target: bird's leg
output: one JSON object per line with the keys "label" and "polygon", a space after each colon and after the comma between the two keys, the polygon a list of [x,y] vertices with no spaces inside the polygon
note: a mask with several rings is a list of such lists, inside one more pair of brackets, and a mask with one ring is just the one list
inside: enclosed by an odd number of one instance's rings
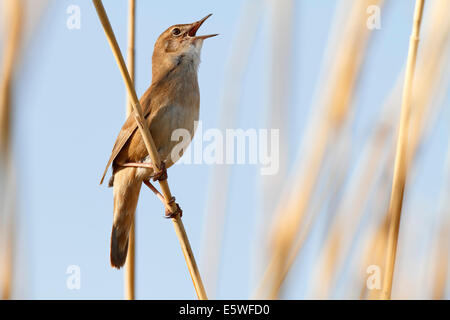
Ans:
{"label": "bird's leg", "polygon": [[177,208],[172,214],[170,211],[171,204],[175,202],[175,197],[172,197],[169,202],[166,202],[164,197],[153,185],[149,180],[144,180],[144,184],[151,189],[156,196],[162,201],[165,207],[165,217],[168,218],[174,218],[179,214],[181,218],[182,216],[182,211],[178,204],[179,203],[175,203]]}
{"label": "bird's leg", "polygon": [[143,180],[144,184],[150,189],[151,189],[154,194],[165,204],[165,199],[163,195],[157,190],[149,180]]}

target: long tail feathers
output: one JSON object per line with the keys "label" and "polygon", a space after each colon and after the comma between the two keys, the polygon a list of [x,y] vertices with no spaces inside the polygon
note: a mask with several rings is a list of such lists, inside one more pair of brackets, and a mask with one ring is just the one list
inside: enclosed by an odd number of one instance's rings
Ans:
{"label": "long tail feathers", "polygon": [[117,226],[113,226],[111,236],[111,251],[110,258],[112,267],[119,269],[124,265],[126,260],[128,249],[128,234],[124,234]]}
{"label": "long tail feathers", "polygon": [[125,264],[128,250],[129,234],[136,208],[142,183],[135,178],[135,168],[126,168],[115,173],[114,184],[114,219],[111,236],[110,258],[112,267],[119,269]]}

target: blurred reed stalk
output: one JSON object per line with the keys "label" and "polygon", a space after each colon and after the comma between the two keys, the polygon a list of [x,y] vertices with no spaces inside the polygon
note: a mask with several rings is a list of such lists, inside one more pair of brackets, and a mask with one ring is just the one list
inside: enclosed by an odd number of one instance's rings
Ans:
{"label": "blurred reed stalk", "polygon": [[14,70],[17,64],[18,51],[21,40],[23,13],[23,5],[22,0],[13,1],[3,0],[4,14],[4,27],[7,32],[5,39],[4,53],[3,57],[1,82],[0,91],[0,137],[1,162],[6,163],[10,152],[11,120],[12,101],[11,100],[13,82]]}
{"label": "blurred reed stalk", "polygon": [[448,271],[450,255],[450,175],[450,138],[448,143],[446,164],[444,178],[445,179],[443,191],[441,197],[441,204],[440,211],[438,216],[440,224],[437,228],[435,237],[431,247],[435,250],[429,250],[433,253],[431,257],[434,261],[434,268],[432,268],[434,276],[432,287],[432,298],[435,300],[441,300],[445,299],[445,293],[448,282]]}
{"label": "blurred reed stalk", "polygon": [[[444,100],[448,90],[449,81],[450,45],[450,22],[448,18],[448,12],[450,12],[450,1],[436,0],[429,3],[430,7],[426,19],[428,23],[425,31],[424,40],[418,57],[417,68],[414,84],[411,120],[411,132],[409,138],[411,149],[408,156],[408,164],[411,168],[408,177],[408,185],[413,185],[418,168],[414,167],[415,160],[424,146],[424,142],[434,131],[443,115],[446,107]],[[439,239],[441,231],[437,227],[434,231],[435,236],[422,240],[421,245],[429,249],[424,252],[422,262],[417,266],[422,269],[423,280],[420,286],[419,281],[414,282],[416,292],[424,298],[424,286],[430,286],[430,272],[434,262],[441,264],[434,254],[443,247],[440,241],[444,236]],[[439,213],[447,211],[440,200],[440,207],[437,208],[438,212],[431,222],[432,226],[438,224],[444,226],[446,219]],[[403,283],[410,284],[410,280],[403,271],[398,277],[399,287],[406,287]],[[398,266],[398,271],[408,267],[406,261]],[[443,259],[447,255],[439,253]],[[443,198],[449,195],[444,193]]]}
{"label": "blurred reed stalk", "polygon": [[[429,264],[430,267],[426,270],[426,279],[431,279],[431,294],[433,300],[444,300],[448,283],[448,271],[450,255],[450,170],[450,140],[449,138],[448,143],[444,176],[444,181],[441,195],[440,196],[440,205],[438,214],[436,218],[436,222],[434,230],[433,238],[430,245]],[[444,11],[442,15],[446,15]]]}
{"label": "blurred reed stalk", "polygon": [[329,54],[329,60],[332,64],[326,75],[327,80],[323,85],[325,92],[318,94],[320,108],[313,108],[318,111],[315,121],[310,121],[310,126],[305,135],[304,144],[309,143],[310,148],[304,153],[300,169],[288,194],[283,195],[279,203],[277,211],[277,218],[271,241],[271,256],[266,273],[270,279],[267,292],[263,285],[259,296],[264,296],[268,291],[268,296],[273,299],[278,298],[282,284],[289,270],[290,261],[295,261],[295,256],[290,258],[307,210],[309,206],[318,182],[319,175],[329,143],[339,131],[348,114],[351,103],[355,83],[360,71],[365,54],[370,31],[366,26],[367,17],[364,13],[369,5],[381,5],[382,1],[365,0],[351,3],[351,8],[347,7],[349,3],[343,2],[342,12],[347,12],[340,21],[339,27],[335,29],[334,46],[330,47]]}
{"label": "blurred reed stalk", "polygon": [[[448,245],[450,241],[450,222],[446,218],[442,228],[439,234],[438,248],[436,249],[435,262],[434,277],[432,285],[433,285],[432,300],[441,300],[445,299],[445,292],[448,281],[448,276],[449,258],[450,246]],[[449,213],[447,210],[446,212],[447,216]]]}
{"label": "blurred reed stalk", "polygon": [[[410,145],[408,159],[410,165],[418,154],[420,144],[424,141],[425,132],[426,127],[433,127],[435,120],[436,112],[432,112],[437,108],[432,108],[432,98],[438,84],[445,85],[446,81],[442,80],[443,68],[446,62],[446,58],[444,47],[448,44],[449,28],[445,14],[449,9],[449,3],[445,1],[435,1],[432,12],[431,19],[431,23],[424,38],[424,44],[419,61],[417,69],[414,87],[416,88],[413,93],[413,112],[411,116],[411,127],[415,129],[410,134]],[[388,233],[386,227],[389,224],[385,218],[380,229],[370,245],[366,252],[374,252],[370,259],[376,259],[370,263],[366,262],[361,266],[378,265],[383,265],[383,259],[378,255],[385,251],[384,247],[386,240],[381,238]],[[335,233],[348,239],[346,247],[349,247],[356,239],[356,235],[357,229],[355,228],[353,233],[349,227],[349,223],[355,225],[353,218],[343,220],[340,228],[336,228]],[[342,269],[345,256],[350,255],[350,251],[346,255],[332,253],[342,262],[332,260],[329,264],[333,266],[330,270],[337,275]],[[394,126],[391,121],[396,117],[391,117],[389,123],[385,123],[381,125],[380,129],[384,128],[389,130],[389,137],[391,137]],[[392,101],[384,105],[390,107],[387,109],[395,109]],[[354,203],[345,209],[344,212],[355,209]],[[366,284],[364,279],[363,284],[362,297],[365,296]],[[370,298],[375,297],[377,290],[370,290]],[[394,149],[386,146],[391,152],[390,158],[394,158]],[[359,195],[354,197],[358,204],[363,197]],[[364,183],[368,184],[374,179],[369,179]],[[389,171],[386,167],[383,176]],[[329,244],[335,243],[331,238]],[[360,188],[360,192],[367,188]],[[390,117],[383,116],[388,120]],[[382,161],[383,166],[387,165]],[[397,95],[394,90],[393,95]],[[386,187],[379,187],[383,189]]]}
{"label": "blurred reed stalk", "polygon": [[[135,226],[136,214],[134,215],[131,226],[129,238],[128,253],[125,268],[125,299],[130,300],[135,300],[135,273],[136,269],[135,262],[135,243],[136,239],[135,232]],[[127,67],[131,81],[135,88],[135,15],[136,10],[135,5],[135,0],[128,0],[128,32]],[[129,95],[127,93],[126,102],[126,117],[128,118],[133,110],[132,103]]]}
{"label": "blurred reed stalk", "polygon": [[[133,112],[137,124],[152,162],[159,170],[161,162],[153,140],[150,133],[147,122],[145,120],[140,103],[131,80],[115,36],[109,20],[101,0],[92,0],[105,32],[106,36],[114,55],[127,89],[128,95],[130,96],[133,108]],[[178,214],[172,221],[186,261],[187,266],[191,275],[195,290],[199,299],[203,300],[207,299],[207,297],[199,271],[182,221]],[[176,203],[172,200],[172,195],[167,180],[159,181],[165,201],[165,206],[173,213],[177,211]]]}
{"label": "blurred reed stalk", "polygon": [[[427,126],[429,128],[433,127],[437,119],[437,110],[433,106],[433,98],[436,94],[437,88],[448,86],[448,79],[444,78],[446,64],[448,64],[449,38],[450,33],[449,22],[446,16],[446,12],[450,9],[450,3],[445,0],[432,1],[431,13],[428,18],[429,24],[425,31],[423,47],[418,58],[416,75],[414,81],[414,89],[412,93],[412,104],[411,123],[410,127],[415,129],[410,133],[406,168],[410,169],[419,153],[420,145],[425,139]],[[369,245],[362,263],[362,267],[372,265],[384,265],[386,247],[386,239],[388,235],[389,219],[387,215]],[[370,290],[368,297],[370,299],[375,299],[379,297],[379,290]],[[362,298],[366,295],[366,284],[363,280]],[[410,185],[414,177],[414,172],[410,172],[408,179]],[[391,149],[391,156],[393,159],[395,150]],[[388,170],[389,165],[385,169],[386,173],[392,170]],[[381,186],[380,189],[386,188]]]}
{"label": "blurred reed stalk", "polygon": [[410,120],[411,109],[412,89],[419,41],[420,29],[422,20],[424,4],[424,0],[416,0],[412,34],[411,33],[410,44],[406,69],[402,101],[400,124],[397,142],[396,154],[392,187],[389,210],[390,222],[384,272],[383,288],[380,299],[391,299],[392,285],[398,239],[404,192],[407,174],[408,158],[408,143]]}
{"label": "blurred reed stalk", "polygon": [[2,299],[11,299],[13,286],[14,256],[15,241],[17,236],[15,231],[17,230],[15,223],[16,221],[14,176],[11,149],[11,140],[12,112],[13,104],[12,97],[14,77],[22,37],[23,21],[23,5],[22,1],[17,0],[15,1],[2,1],[4,16],[5,42],[3,59],[2,64],[2,73],[0,81],[0,177],[2,181],[1,192],[1,208],[0,222],[6,221],[4,226],[0,226],[0,230],[5,231],[4,248],[5,254],[2,260],[3,267],[0,270],[0,286]]}
{"label": "blurred reed stalk", "polygon": [[[267,87],[267,93],[263,95],[266,101],[264,114],[267,128],[279,130],[279,148],[278,153],[279,169],[276,174],[260,176],[259,216],[257,220],[256,248],[261,248],[261,243],[267,242],[267,235],[271,228],[266,222],[273,220],[279,196],[279,192],[282,188],[286,179],[288,167],[290,123],[289,116],[289,110],[292,93],[292,74],[293,52],[296,35],[294,23],[296,2],[292,0],[267,0],[269,12],[269,38],[267,42],[269,52],[268,63],[269,68]],[[264,251],[264,255],[254,256],[255,265],[259,267],[256,274],[258,282],[264,269],[263,265],[267,257]],[[262,250],[254,250],[258,253]]]}
{"label": "blurred reed stalk", "polygon": [[[430,23],[424,36],[423,48],[419,57],[414,86],[414,90],[412,99],[413,111],[411,118],[413,130],[410,135],[409,162],[412,166],[415,157],[417,157],[420,145],[424,140],[426,126],[432,127],[436,119],[431,115],[436,108],[432,108],[434,93],[439,84],[444,86],[448,83],[443,79],[443,71],[448,59],[444,49],[447,45],[450,32],[450,26],[446,14],[450,9],[450,3],[444,0],[432,1]],[[333,255],[339,260],[327,261],[334,267],[330,269],[334,274],[335,278],[342,269],[345,261],[348,257],[351,244],[356,241],[357,227],[361,218],[357,215],[364,213],[362,204],[367,202],[370,188],[366,187],[375,182],[375,174],[383,169],[380,165],[385,167],[384,171],[392,171],[385,168],[391,162],[378,161],[380,152],[386,147],[390,151],[389,159],[394,158],[394,146],[386,142],[392,138],[395,127],[394,122],[397,116],[387,114],[386,111],[392,113],[395,108],[397,90],[394,90],[382,113],[382,121],[372,137],[379,141],[377,149],[368,160],[372,159],[372,165],[362,167],[364,171],[356,170],[355,177],[364,177],[357,188],[347,194],[352,196],[348,203],[344,206],[342,212],[353,212],[354,214],[342,218],[340,224],[336,224],[325,248],[324,252],[329,252],[336,242],[336,237],[342,237],[347,240],[345,246],[341,245],[341,252]],[[383,265],[381,258],[376,256],[386,250],[380,250],[384,245],[386,240],[381,238],[387,234],[385,229],[388,224],[385,219],[381,226],[381,230],[377,231],[377,235],[367,252],[375,252],[372,256],[376,262],[362,264],[363,268],[372,265]],[[379,136],[383,131],[387,131],[383,138]],[[373,160],[377,161],[377,169],[373,170],[375,164]],[[366,287],[365,281],[363,281],[363,292]],[[351,184],[356,180],[350,178]],[[377,187],[384,189],[385,185]],[[371,145],[373,141],[366,145]],[[373,291],[370,296],[373,297]],[[322,272],[318,272],[323,276]]]}
{"label": "blurred reed stalk", "polygon": [[383,152],[383,148],[389,135],[387,128],[380,126],[374,133],[371,140],[365,146],[363,153],[363,157],[350,178],[349,176],[349,185],[345,188],[343,196],[339,202],[335,213],[335,217],[327,233],[317,266],[315,269],[316,279],[321,279],[317,294],[319,297],[324,298],[330,295],[330,291],[336,280],[337,276],[342,269],[343,259],[346,253],[348,253],[356,235],[368,200],[372,190],[374,189],[377,176],[381,165],[380,156]]}
{"label": "blurred reed stalk", "polygon": [[[220,114],[218,127],[223,133],[226,129],[233,128],[237,125],[239,100],[244,86],[244,77],[256,37],[256,35],[261,18],[261,14],[264,7],[259,0],[247,0],[243,9],[243,13],[238,24],[237,30],[239,30],[231,47],[229,60],[225,69],[225,80],[223,85],[220,109]],[[201,268],[204,273],[204,277],[209,294],[213,297],[216,293],[223,239],[227,208],[227,200],[229,196],[229,188],[231,171],[232,167],[228,164],[214,166],[211,173],[208,190],[212,190],[207,198],[204,230],[203,235],[201,255]]]}

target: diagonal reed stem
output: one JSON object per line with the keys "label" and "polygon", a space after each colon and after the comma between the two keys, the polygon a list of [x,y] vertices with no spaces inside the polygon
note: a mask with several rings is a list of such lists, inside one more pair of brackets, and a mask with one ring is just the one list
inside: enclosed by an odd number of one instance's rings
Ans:
{"label": "diagonal reed stem", "polygon": [[[132,103],[135,119],[152,162],[160,170],[161,163],[160,158],[149,130],[148,125],[143,115],[142,109],[126,66],[108,17],[101,0],[92,0],[105,32],[107,38],[119,67],[122,76]],[[182,221],[178,214],[175,218],[172,219],[176,234],[178,238],[195,288],[197,295],[200,300],[206,300],[207,297],[199,271]],[[176,212],[177,208],[175,201],[170,201],[172,197],[167,180],[159,181],[164,198],[166,202],[166,206],[170,208],[171,213]]]}
{"label": "diagonal reed stem", "polygon": [[424,0],[416,0],[412,34],[411,34],[403,92],[400,125],[398,135],[393,179],[389,210],[390,221],[384,273],[383,289],[380,298],[383,299],[391,299],[391,294],[397,247],[402,206],[407,173],[408,161],[408,142],[410,119],[411,110],[412,90],[418,48],[420,29],[422,20],[424,4]]}
{"label": "diagonal reed stem", "polygon": [[[135,243],[136,236],[135,235],[135,225],[136,215],[133,215],[129,238],[128,252],[125,270],[125,299],[130,300],[134,300],[135,298]],[[131,80],[135,87],[135,11],[135,0],[129,0],[128,5],[128,39],[127,62],[127,66]],[[129,95],[127,95],[126,104],[126,116],[128,117],[133,110],[132,103]]]}

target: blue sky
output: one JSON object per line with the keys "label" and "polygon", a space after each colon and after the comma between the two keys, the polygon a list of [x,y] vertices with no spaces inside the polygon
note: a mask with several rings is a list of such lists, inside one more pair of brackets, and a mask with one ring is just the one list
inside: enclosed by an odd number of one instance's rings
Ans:
{"label": "blue sky", "polygon": [[[89,299],[93,298],[118,299],[123,298],[123,272],[112,269],[109,264],[109,246],[112,217],[112,190],[98,184],[116,136],[124,120],[125,88],[91,1],[83,0],[51,1],[25,53],[16,86],[15,155],[19,181],[20,239],[19,257],[20,263],[16,276],[19,284],[18,294],[27,298]],[[245,1],[187,1],[175,0],[170,2],[137,0],[137,92],[140,96],[149,85],[151,78],[151,54],[156,37],[170,25],[195,21],[210,13],[214,14],[202,28],[202,34],[219,33],[219,37],[204,41],[199,74],[201,93],[201,118],[204,128],[212,128],[218,125],[221,90],[233,40],[238,32],[237,25]],[[195,295],[172,224],[163,218],[163,207],[150,191],[142,189],[137,216],[137,297],[144,299],[193,299]],[[336,2],[332,0],[308,1],[295,1],[295,22],[293,28],[293,51],[289,129],[289,160],[290,166],[298,159],[297,150],[319,79]],[[374,32],[363,74],[358,84],[355,103],[358,107],[358,125],[354,130],[356,155],[362,143],[368,127],[394,84],[406,58],[414,1],[389,1],[382,14],[382,29]],[[258,166],[245,165],[233,167],[218,294],[218,298],[249,298],[254,285],[253,251],[265,249],[253,242],[258,214],[254,205],[259,199]],[[206,165],[181,165],[169,169],[169,182],[173,193],[184,210],[183,220],[195,253],[199,259],[205,212],[205,200],[211,167]],[[267,11],[264,12],[245,77],[239,112],[239,128],[264,128],[265,118],[265,92],[268,86],[269,68]],[[419,171],[417,193],[420,207],[430,207],[435,203],[439,187],[435,182],[441,175],[446,152],[449,115],[441,119],[433,132]],[[126,40],[126,23],[127,1],[104,0],[104,4],[123,51]],[[297,271],[286,293],[287,298],[305,298],[308,275]],[[66,28],[67,7],[73,4],[81,7],[81,30],[70,30]],[[68,265],[78,265],[81,269],[81,290],[68,290],[66,286]],[[314,252],[312,248],[305,255],[312,259]]]}

